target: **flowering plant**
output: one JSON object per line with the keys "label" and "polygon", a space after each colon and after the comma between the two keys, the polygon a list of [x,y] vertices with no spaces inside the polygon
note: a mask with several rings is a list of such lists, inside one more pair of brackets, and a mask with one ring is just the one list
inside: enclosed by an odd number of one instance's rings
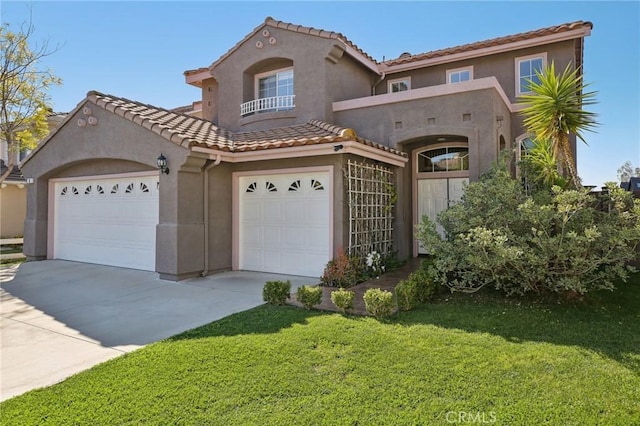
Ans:
{"label": "flowering plant", "polygon": [[367,267],[373,272],[373,275],[378,276],[385,271],[385,265],[384,267],[382,256],[377,251],[373,251],[367,255],[366,262]]}

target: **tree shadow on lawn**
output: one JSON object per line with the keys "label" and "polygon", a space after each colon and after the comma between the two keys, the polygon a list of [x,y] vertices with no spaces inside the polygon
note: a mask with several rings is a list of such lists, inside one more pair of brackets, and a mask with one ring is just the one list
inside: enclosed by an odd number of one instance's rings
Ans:
{"label": "tree shadow on lawn", "polygon": [[[440,293],[435,300],[412,311],[399,313],[383,322],[405,326],[422,325],[432,325],[474,333],[485,333],[502,337],[507,341],[515,343],[528,342],[543,342],[560,345],[581,347],[615,360],[640,376],[640,273],[634,277],[635,282],[621,283],[615,291],[596,292],[581,300],[570,302],[547,299],[542,301],[531,298],[505,297],[496,291],[485,291],[474,294]],[[264,334],[274,334],[297,325],[307,325],[311,318],[323,315],[337,315],[333,312],[310,310],[288,306],[278,306],[262,305],[177,335],[167,340],[172,341],[213,337]],[[347,316],[356,322],[363,317]]]}
{"label": "tree shadow on lawn", "polygon": [[188,339],[195,339],[224,336],[231,336],[265,334],[274,334],[286,329],[290,328],[296,324],[301,325],[307,325],[310,318],[327,314],[320,311],[302,309],[290,306],[274,306],[266,304],[249,310],[231,315],[216,321],[171,337],[167,341],[176,341]]}
{"label": "tree shadow on lawn", "polygon": [[617,361],[640,376],[640,273],[631,282],[618,284],[616,290],[595,292],[583,299],[569,302],[554,300],[537,301],[530,298],[507,298],[493,291],[487,291],[475,294],[441,294],[432,302],[412,311],[399,313],[394,322],[404,325],[427,324],[475,333],[486,333],[503,337],[507,341],[517,343],[530,341],[581,347]]}

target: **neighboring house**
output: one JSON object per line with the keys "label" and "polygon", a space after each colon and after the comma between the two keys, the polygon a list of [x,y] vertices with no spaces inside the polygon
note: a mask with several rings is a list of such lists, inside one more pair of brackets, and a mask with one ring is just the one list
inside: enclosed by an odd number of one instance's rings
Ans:
{"label": "neighboring house", "polygon": [[623,182],[620,184],[621,188],[622,188],[633,193],[634,197],[639,198],[640,198],[640,176],[635,176],[637,177],[631,177],[628,182]]}
{"label": "neighboring house", "polygon": [[[20,169],[20,162],[27,157],[31,150],[22,150],[19,152],[10,152],[6,142],[2,141],[0,144],[0,176],[8,175],[0,185],[0,238],[22,237],[23,233],[24,221],[26,217],[26,199],[27,195],[26,184]],[[67,114],[61,113],[51,113],[46,117],[50,132],[61,124]],[[8,168],[9,164],[13,164],[10,171]]]}
{"label": "neighboring house", "polygon": [[202,101],[195,101],[190,105],[174,108],[169,110],[169,111],[177,113],[191,116],[199,118],[202,118]]}
{"label": "neighboring house", "polygon": [[[421,253],[413,228],[423,214],[433,217],[461,196],[463,185],[487,170],[503,149],[519,150],[528,143],[516,99],[526,91],[526,82],[546,63],[555,62],[557,68],[582,65],[583,43],[593,27],[590,22],[575,22],[466,45],[378,62],[340,34],[267,19],[210,66],[184,72],[187,83],[202,89],[201,108],[197,116],[91,91],[66,120],[23,164],[23,174],[34,181],[29,187],[24,253],[31,259],[58,258],[157,271],[163,279],[176,280],[220,270],[237,269],[317,276],[340,248],[360,254],[373,250],[396,251],[401,259]],[[158,157],[167,159],[167,173],[158,173]]]}

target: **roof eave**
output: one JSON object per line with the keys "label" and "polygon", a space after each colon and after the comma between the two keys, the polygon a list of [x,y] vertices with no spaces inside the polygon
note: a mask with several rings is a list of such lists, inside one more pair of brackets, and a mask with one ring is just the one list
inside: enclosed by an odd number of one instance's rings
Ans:
{"label": "roof eave", "polygon": [[484,48],[470,50],[470,51],[451,54],[393,65],[388,65],[383,63],[378,66],[380,71],[389,74],[458,61],[496,54],[538,46],[585,37],[591,34],[591,26],[586,25],[581,28],[520,41],[512,42]]}
{"label": "roof eave", "polygon": [[[378,148],[372,147],[356,141],[351,141],[332,142],[310,145],[249,151],[232,152],[198,146],[192,146],[192,151],[200,153],[208,154],[212,160],[219,159],[224,162],[235,163],[270,160],[330,155],[353,154],[373,160],[380,161],[393,166],[404,167],[408,160],[408,158]],[[343,146],[336,151],[336,146]]]}

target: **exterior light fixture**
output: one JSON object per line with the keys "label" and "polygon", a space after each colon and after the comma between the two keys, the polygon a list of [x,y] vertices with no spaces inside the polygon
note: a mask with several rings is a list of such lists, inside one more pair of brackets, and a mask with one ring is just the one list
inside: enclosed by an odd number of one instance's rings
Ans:
{"label": "exterior light fixture", "polygon": [[336,145],[332,148],[334,148],[334,152],[338,152],[339,150],[343,149],[343,145],[341,144],[337,145]]}
{"label": "exterior light fixture", "polygon": [[169,173],[169,169],[167,166],[167,160],[165,156],[161,153],[159,157],[157,159],[157,165],[160,172],[168,175]]}

